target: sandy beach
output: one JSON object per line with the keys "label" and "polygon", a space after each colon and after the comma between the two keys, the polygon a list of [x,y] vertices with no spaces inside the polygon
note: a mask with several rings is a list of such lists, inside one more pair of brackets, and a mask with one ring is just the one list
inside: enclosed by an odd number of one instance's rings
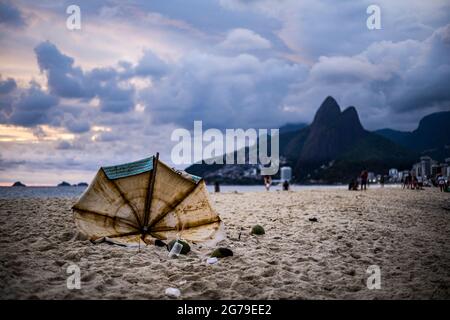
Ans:
{"label": "sandy beach", "polygon": [[[217,264],[209,265],[205,261],[212,249],[193,244],[191,253],[176,259],[169,259],[165,248],[149,246],[140,250],[105,244],[93,244],[80,236],[75,227],[71,208],[76,198],[20,199],[0,199],[0,299],[170,299],[165,294],[165,288],[175,287],[181,290],[181,299],[450,299],[450,193],[441,193],[435,188],[421,191],[386,188],[354,192],[343,190],[306,190],[291,192],[260,192],[212,194],[212,202],[224,221],[228,238],[219,245],[233,250],[235,256],[221,259]],[[81,290],[70,290],[66,288],[67,266],[77,264],[81,271]],[[366,269],[371,265],[378,265],[381,270],[381,289],[368,290]],[[266,234],[261,236],[250,235],[250,229],[255,223],[265,227]],[[317,222],[309,221],[315,217]],[[242,228],[240,241],[238,236]]]}

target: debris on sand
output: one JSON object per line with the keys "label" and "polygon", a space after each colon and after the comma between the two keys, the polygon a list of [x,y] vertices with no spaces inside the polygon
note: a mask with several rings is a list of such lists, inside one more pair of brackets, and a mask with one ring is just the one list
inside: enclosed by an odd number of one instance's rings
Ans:
{"label": "debris on sand", "polygon": [[188,243],[182,240],[173,240],[171,241],[170,241],[167,247],[169,252],[170,251],[171,251],[176,242],[180,243],[182,246],[181,252],[180,253],[185,255],[189,253],[191,250],[191,249]]}
{"label": "debris on sand", "polygon": [[260,225],[256,225],[252,227],[251,234],[257,235],[261,235],[265,234],[265,232],[264,228]]}
{"label": "debris on sand", "polygon": [[220,258],[231,256],[233,256],[233,251],[227,248],[221,247],[216,249],[211,253],[211,257]]}
{"label": "debris on sand", "polygon": [[170,287],[165,290],[165,294],[168,296],[172,298],[176,298],[180,297],[181,293],[179,289]]}

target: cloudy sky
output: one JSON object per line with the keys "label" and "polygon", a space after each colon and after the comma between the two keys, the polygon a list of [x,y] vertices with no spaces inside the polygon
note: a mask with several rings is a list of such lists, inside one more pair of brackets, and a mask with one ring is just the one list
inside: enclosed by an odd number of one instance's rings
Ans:
{"label": "cloudy sky", "polygon": [[[72,183],[90,181],[98,166],[137,160],[159,151],[163,160],[170,163],[171,133],[176,128],[193,129],[193,120],[202,120],[205,127],[224,128],[275,128],[287,123],[310,122],[321,102],[329,95],[334,96],[342,108],[352,105],[357,108],[364,126],[372,130],[386,127],[413,131],[422,115],[450,109],[450,0],[403,0],[397,1],[265,0],[77,1],[0,1],[0,184],[8,185],[17,180],[30,184],[54,184],[64,179]],[[381,9],[381,30],[368,30],[366,7],[376,3]],[[66,8],[73,3],[81,8],[81,30],[68,30]]]}

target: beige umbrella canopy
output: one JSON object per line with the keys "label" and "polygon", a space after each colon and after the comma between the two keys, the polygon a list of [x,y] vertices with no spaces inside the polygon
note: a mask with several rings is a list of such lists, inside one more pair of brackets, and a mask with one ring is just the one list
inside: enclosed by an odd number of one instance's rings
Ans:
{"label": "beige umbrella canopy", "polygon": [[76,224],[80,231],[86,235],[92,240],[103,238],[109,241],[121,244],[138,244],[141,240],[148,244],[157,239],[163,240],[179,238],[192,242],[210,242],[214,243],[223,239],[225,235],[220,217],[211,206],[205,183],[201,178],[183,172],[175,171],[160,161],[158,154],[156,156],[130,163],[114,166],[100,168],[91,184],[73,207]]}

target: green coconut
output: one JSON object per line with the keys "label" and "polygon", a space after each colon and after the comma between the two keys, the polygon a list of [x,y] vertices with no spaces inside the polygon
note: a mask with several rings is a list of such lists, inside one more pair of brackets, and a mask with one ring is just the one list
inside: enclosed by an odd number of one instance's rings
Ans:
{"label": "green coconut", "polygon": [[221,247],[216,249],[211,253],[210,257],[222,258],[224,257],[233,256],[233,251],[227,248]]}
{"label": "green coconut", "polygon": [[178,243],[182,244],[183,247],[180,253],[185,255],[190,252],[191,249],[188,243],[182,240],[177,240],[173,239],[175,240],[170,241],[168,245],[168,250],[169,252],[177,241],[178,241]]}
{"label": "green coconut", "polygon": [[252,227],[251,234],[257,235],[261,235],[265,234],[265,231],[263,227],[259,225],[256,225]]}

